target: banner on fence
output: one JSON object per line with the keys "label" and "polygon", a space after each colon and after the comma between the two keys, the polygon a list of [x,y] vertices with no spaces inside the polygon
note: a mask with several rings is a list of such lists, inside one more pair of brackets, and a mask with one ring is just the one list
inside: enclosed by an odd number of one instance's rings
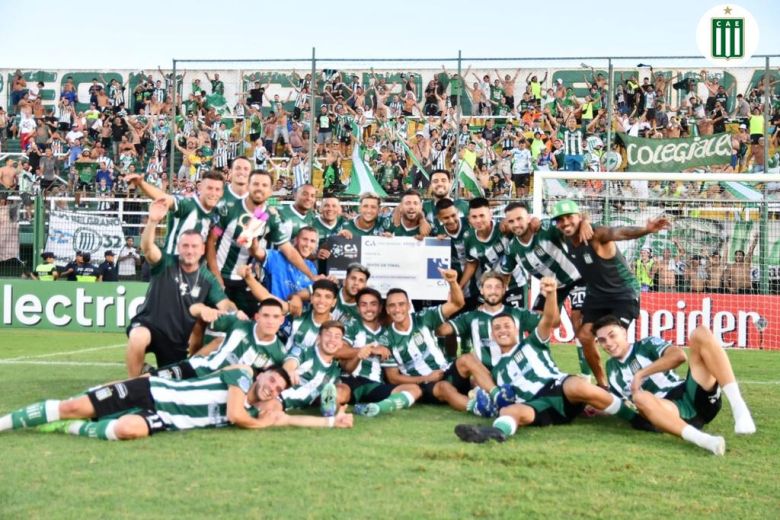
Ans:
{"label": "banner on fence", "polygon": [[148,284],[140,282],[114,283],[45,282],[25,280],[7,280],[2,283],[2,292],[0,299],[0,317],[3,327],[34,327],[61,330],[87,330],[97,332],[123,332],[144,301]]}
{"label": "banner on fence", "polygon": [[46,242],[46,250],[54,253],[57,265],[63,265],[73,260],[76,251],[89,252],[93,257],[93,261],[98,260],[102,261],[105,251],[112,250],[116,253],[125,243],[124,233],[121,220],[116,215],[112,216],[90,212],[82,212],[60,211],[55,210],[49,214],[49,230]]}
{"label": "banner on fence", "polygon": [[368,285],[376,289],[384,296],[390,288],[400,288],[406,291],[410,299],[425,300],[446,300],[450,289],[439,272],[438,268],[450,268],[450,239],[426,238],[420,241],[412,237],[388,237],[366,236],[352,239],[336,236],[330,239],[331,255],[327,262],[328,274],[343,278],[350,263],[358,262],[368,268],[371,274]]}
{"label": "banner on fence", "polygon": [[729,164],[732,152],[731,134],[727,133],[716,134],[711,136],[686,138],[662,139],[631,137],[623,133],[618,134],[626,146],[628,171],[657,172],[681,172],[691,169],[709,166]]}

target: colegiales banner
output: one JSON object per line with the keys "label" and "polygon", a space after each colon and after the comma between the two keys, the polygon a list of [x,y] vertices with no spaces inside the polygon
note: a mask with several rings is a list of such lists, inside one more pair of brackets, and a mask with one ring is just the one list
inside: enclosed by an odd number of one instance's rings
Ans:
{"label": "colegiales banner", "polygon": [[[724,347],[780,350],[780,297],[763,295],[718,294],[700,293],[651,293],[642,293],[640,317],[629,330],[629,340],[635,340],[650,335],[659,336],[677,346],[687,345],[688,336],[698,325],[708,326]],[[574,342],[574,333],[568,313],[569,305],[567,300],[560,328],[553,334],[556,342]]]}
{"label": "colegiales banner", "polygon": [[143,282],[111,283],[45,282],[25,280],[2,280],[0,295],[0,317],[3,327],[36,327],[50,329],[107,332],[122,332],[144,301],[148,284]]}
{"label": "colegiales banner", "polygon": [[623,133],[618,134],[625,145],[628,165],[628,171],[657,172],[678,172],[701,167],[729,164],[732,151],[731,134],[725,133],[702,137],[667,139],[658,139],[631,137]]}

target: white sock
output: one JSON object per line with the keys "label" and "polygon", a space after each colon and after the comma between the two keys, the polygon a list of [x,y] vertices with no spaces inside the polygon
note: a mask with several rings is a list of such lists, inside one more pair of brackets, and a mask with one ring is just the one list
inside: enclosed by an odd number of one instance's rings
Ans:
{"label": "white sock", "polygon": [[119,420],[113,420],[109,422],[106,428],[105,433],[107,440],[115,441],[119,440],[115,432],[116,425]]}
{"label": "white sock", "polygon": [[407,407],[411,407],[415,402],[416,401],[414,397],[410,392],[406,391],[403,391],[399,393],[404,396],[408,402],[408,403]]}
{"label": "white sock", "polygon": [[79,431],[86,421],[82,420],[74,420],[68,424],[66,432],[71,435],[79,435]]}
{"label": "white sock", "polygon": [[45,408],[46,418],[47,422],[52,422],[60,420],[60,410],[59,412],[60,400],[45,400]]}
{"label": "white sock", "polygon": [[612,402],[602,411],[607,414],[612,415],[617,414],[620,409],[622,403],[621,399],[616,396],[612,395]]}
{"label": "white sock", "polygon": [[493,426],[497,428],[501,431],[508,436],[514,435],[517,430],[517,423],[513,417],[509,416],[501,416],[494,421]]}
{"label": "white sock", "polygon": [[690,425],[687,425],[682,432],[682,438],[687,441],[692,443],[704,449],[706,449],[716,454],[722,454],[722,450],[723,438],[710,435],[701,431]]}
{"label": "white sock", "polygon": [[10,414],[0,417],[0,431],[4,431],[13,429],[12,428],[12,421],[11,414]]}
{"label": "white sock", "polygon": [[744,413],[749,413],[747,406],[742,396],[737,382],[735,381],[722,387],[722,391],[726,396],[730,403],[735,420]]}

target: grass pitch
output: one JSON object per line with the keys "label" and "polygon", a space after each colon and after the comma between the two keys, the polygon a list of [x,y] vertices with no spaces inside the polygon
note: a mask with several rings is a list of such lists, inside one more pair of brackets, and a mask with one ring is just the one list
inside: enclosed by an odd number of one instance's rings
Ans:
{"label": "grass pitch", "polygon": [[[780,511],[777,477],[780,458],[780,419],[775,407],[780,398],[780,352],[730,351],[730,356],[744,395],[757,423],[758,433],[751,437],[735,437],[728,403],[706,430],[726,436],[727,455],[719,459],[674,437],[634,431],[615,418],[579,419],[571,426],[526,429],[504,444],[470,445],[459,442],[452,432],[456,423],[481,421],[443,407],[423,406],[370,420],[357,418],[354,430],[295,430],[244,431],[229,429],[166,433],[138,441],[116,443],[31,431],[0,434],[0,518],[167,518],[175,516],[237,518],[520,518],[522,514],[535,518],[778,518]],[[5,330],[0,341],[0,415],[43,398],[65,398],[90,386],[123,377],[123,335]],[[576,354],[570,346],[553,347],[554,357],[564,370],[577,371]]]}

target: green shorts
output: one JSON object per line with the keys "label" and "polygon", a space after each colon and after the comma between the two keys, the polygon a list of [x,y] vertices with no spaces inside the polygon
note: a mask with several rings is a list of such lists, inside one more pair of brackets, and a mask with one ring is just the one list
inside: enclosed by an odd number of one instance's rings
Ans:
{"label": "green shorts", "polygon": [[522,404],[532,407],[535,411],[535,417],[531,425],[536,426],[545,426],[563,424],[567,424],[573,421],[583,410],[585,405],[581,403],[572,403],[566,397],[563,390],[563,384],[569,376],[549,382],[530,400]]}
{"label": "green shorts", "polygon": [[684,382],[666,394],[665,398],[673,402],[678,409],[682,419],[693,426],[699,428],[713,420],[720,411],[722,404],[720,388],[717,384],[710,390],[706,390],[698,384],[692,376],[689,370]]}

